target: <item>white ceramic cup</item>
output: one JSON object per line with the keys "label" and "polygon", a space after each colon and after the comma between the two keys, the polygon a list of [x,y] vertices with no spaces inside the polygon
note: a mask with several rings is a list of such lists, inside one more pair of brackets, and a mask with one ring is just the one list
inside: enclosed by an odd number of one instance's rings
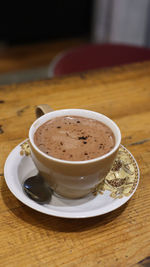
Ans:
{"label": "white ceramic cup", "polygon": [[[31,150],[31,155],[34,162],[37,168],[43,177],[47,181],[50,186],[56,193],[68,198],[79,198],[84,196],[91,192],[106,176],[110,170],[120,145],[121,139],[121,134],[119,129],[115,122],[103,115],[99,113],[87,110],[79,109],[64,109],[47,113],[36,120],[31,126],[29,132],[29,138]],[[111,129],[114,134],[115,138],[115,145],[113,149],[108,153],[100,157],[95,158],[90,160],[80,161],[69,161],[55,158],[44,153],[35,145],[34,140],[34,135],[39,126],[52,119],[56,117],[60,117],[63,116],[78,116],[93,119],[100,121],[106,125]]]}

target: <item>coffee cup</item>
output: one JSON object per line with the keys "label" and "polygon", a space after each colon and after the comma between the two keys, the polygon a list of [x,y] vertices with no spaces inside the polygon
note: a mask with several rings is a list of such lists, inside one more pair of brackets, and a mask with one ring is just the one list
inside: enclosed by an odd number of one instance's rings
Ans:
{"label": "coffee cup", "polygon": [[[74,199],[83,197],[90,193],[98,184],[102,182],[110,170],[114,160],[115,160],[120,145],[121,139],[121,134],[119,129],[115,122],[109,118],[102,114],[93,111],[81,109],[65,109],[53,111],[50,109],[48,105],[40,105],[36,110],[37,116],[41,116],[31,125],[29,132],[29,139],[31,150],[31,155],[34,162],[38,170],[42,176],[53,190],[58,194],[64,197]],[[102,156],[93,159],[81,161],[72,161],[60,159],[48,155],[40,150],[34,141],[34,135],[37,129],[42,125],[48,121],[57,117],[61,117],[64,116],[78,116],[91,119],[97,120],[103,123],[111,129],[114,135],[115,139],[115,144],[113,148],[107,153]],[[47,113],[45,113],[45,109]]]}

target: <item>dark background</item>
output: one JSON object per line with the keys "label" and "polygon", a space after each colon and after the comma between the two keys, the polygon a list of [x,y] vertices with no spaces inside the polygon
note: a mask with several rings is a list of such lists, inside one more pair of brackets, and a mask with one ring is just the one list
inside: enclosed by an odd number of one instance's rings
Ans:
{"label": "dark background", "polygon": [[35,1],[35,6],[31,6],[26,2],[21,2],[17,8],[15,8],[8,3],[6,4],[4,8],[1,8],[0,21],[0,42],[4,42],[10,45],[23,44],[39,42],[50,40],[62,39],[76,37],[90,37],[91,28],[92,4],[92,0],[73,0],[67,1],[56,0],[52,1],[49,1],[49,5],[45,2],[40,2],[39,4]]}

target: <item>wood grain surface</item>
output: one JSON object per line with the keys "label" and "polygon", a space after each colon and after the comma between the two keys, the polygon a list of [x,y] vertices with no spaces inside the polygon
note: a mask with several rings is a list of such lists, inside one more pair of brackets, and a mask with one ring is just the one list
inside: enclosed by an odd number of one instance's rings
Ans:
{"label": "wood grain surface", "polygon": [[[0,266],[4,267],[7,266],[64,266],[68,267],[81,266],[108,266],[112,267],[129,266],[150,266],[150,62],[149,62],[78,74],[44,81],[24,84],[0,87],[0,199],[0,236],[1,240],[0,253]],[[43,103],[48,103],[53,109],[72,108],[81,108],[88,109],[103,113],[111,118],[117,123],[121,130],[122,134],[122,144],[128,148],[136,159],[139,165],[141,174],[140,183],[136,192],[128,203],[124,205],[120,208],[108,214],[88,219],[63,219],[45,215],[35,211],[24,205],[16,199],[8,189],[5,183],[3,175],[3,169],[6,158],[12,149],[19,143],[27,138],[29,127],[35,119],[34,109],[36,105]]]}

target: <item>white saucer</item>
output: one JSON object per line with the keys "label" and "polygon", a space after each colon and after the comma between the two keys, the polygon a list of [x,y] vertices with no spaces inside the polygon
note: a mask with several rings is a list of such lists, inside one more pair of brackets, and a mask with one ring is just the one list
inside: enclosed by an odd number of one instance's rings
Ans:
{"label": "white saucer", "polygon": [[137,164],[134,158],[131,153],[127,150],[135,164],[137,169],[137,182],[134,189],[130,195],[126,197],[118,198],[114,198],[110,197],[110,192],[106,190],[103,195],[98,193],[95,197],[91,192],[91,194],[81,199],[75,200],[67,199],[58,196],[54,194],[49,204],[41,205],[28,198],[28,197],[24,192],[22,187],[23,181],[29,177],[37,174],[37,170],[30,156],[20,155],[20,144],[15,147],[9,155],[5,163],[4,171],[4,175],[7,185],[10,190],[16,197],[18,199],[26,205],[37,211],[50,215],[66,218],[85,218],[92,217],[108,213],[118,208],[128,201],[136,191],[139,181],[139,169]]}

